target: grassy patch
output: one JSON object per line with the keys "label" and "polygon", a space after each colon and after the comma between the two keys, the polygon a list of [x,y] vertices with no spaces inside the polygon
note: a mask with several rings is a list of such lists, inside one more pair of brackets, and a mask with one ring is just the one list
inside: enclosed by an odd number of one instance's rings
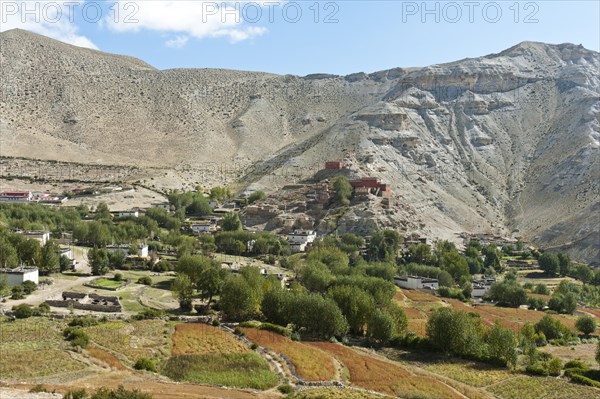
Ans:
{"label": "grassy patch", "polygon": [[119,281],[107,278],[100,278],[90,283],[90,286],[101,288],[113,288],[111,289],[117,288],[122,286],[127,283],[126,282],[125,280]]}
{"label": "grassy patch", "polygon": [[186,323],[176,325],[174,333],[172,337],[173,344],[172,355],[203,354],[214,354],[241,353],[250,351],[246,346],[231,335],[218,328],[201,323]]}
{"label": "grassy patch", "polygon": [[502,399],[542,398],[547,399],[571,399],[575,398],[596,399],[600,398],[600,390],[595,388],[570,383],[564,380],[554,378],[532,377],[523,377],[501,383],[488,388],[488,390]]}
{"label": "grassy patch", "polygon": [[314,347],[301,343],[293,341],[285,337],[270,331],[254,329],[255,328],[246,328],[242,329],[249,339],[258,344],[264,347],[282,354],[288,358],[301,378],[308,381],[321,381],[334,379],[335,371],[334,362],[330,355]]}
{"label": "grassy patch", "polygon": [[64,340],[62,334],[64,322],[37,317],[10,322],[0,322],[0,377],[5,380],[16,379],[23,380],[62,373],[66,373],[81,370],[83,365],[71,357],[65,350],[68,345]]}
{"label": "grassy patch", "polygon": [[228,386],[233,387],[259,389],[264,390],[274,387],[278,382],[278,376],[270,370],[267,362],[254,352],[248,353],[211,354],[201,355],[183,355],[171,357],[165,364],[163,368],[163,374],[177,381],[184,381]]}
{"label": "grassy patch", "polygon": [[350,374],[350,382],[356,386],[390,395],[409,398],[440,399],[462,398],[462,396],[446,385],[429,376],[417,376],[397,364],[370,356],[338,344],[322,343],[311,343],[313,345],[331,353],[346,366]]}
{"label": "grassy patch", "polygon": [[454,363],[441,363],[428,366],[426,369],[433,372],[453,379],[475,387],[484,387],[513,377],[517,374],[511,373],[508,369],[495,368],[484,364],[472,362],[456,362]]}
{"label": "grassy patch", "polygon": [[94,342],[118,354],[117,357],[127,364],[132,365],[139,357],[144,357],[160,361],[170,355],[170,338],[172,330],[172,325],[162,320],[140,320],[129,322],[118,321],[105,323],[95,326],[85,328],[85,330]]}

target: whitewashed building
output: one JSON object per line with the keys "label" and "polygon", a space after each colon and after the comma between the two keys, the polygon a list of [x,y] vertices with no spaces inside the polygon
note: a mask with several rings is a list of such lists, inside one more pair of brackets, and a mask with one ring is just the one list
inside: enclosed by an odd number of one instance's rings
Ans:
{"label": "whitewashed building", "polygon": [[72,249],[68,247],[60,247],[58,252],[59,254],[59,256],[65,256],[69,259],[72,260],[74,259],[74,255]]}
{"label": "whitewashed building", "polygon": [[151,204],[151,207],[164,209],[168,211],[172,210],[171,209],[171,204],[168,202],[162,202],[158,203],[155,203]]}
{"label": "whitewashed building", "polygon": [[436,290],[439,288],[439,284],[438,280],[426,277],[416,276],[394,276],[394,282],[398,287],[408,289],[427,289]]}
{"label": "whitewashed building", "polygon": [[295,253],[301,252],[305,252],[307,247],[310,243],[314,242],[317,237],[316,231],[310,230],[296,230],[287,236],[288,242],[290,246],[291,251]]}
{"label": "whitewashed building", "polygon": [[212,221],[205,221],[193,223],[190,226],[193,233],[197,235],[210,233],[215,231],[217,226],[216,227],[216,222],[211,220]]}
{"label": "whitewashed building", "polygon": [[18,267],[20,268],[10,269],[6,268],[4,269],[0,269],[0,279],[6,279],[8,286],[16,286],[21,284],[26,281],[31,281],[38,285],[39,281],[39,272],[38,268],[32,267]]}
{"label": "whitewashed building", "polygon": [[26,236],[26,238],[30,239],[34,239],[38,241],[39,241],[42,246],[46,244],[46,243],[50,238],[50,234],[52,234],[48,231],[21,231],[16,233]]}
{"label": "whitewashed building", "polygon": [[493,278],[488,278],[490,279],[474,280],[472,282],[472,287],[473,289],[471,295],[472,298],[481,298],[486,295],[489,291],[491,287],[497,280]]}
{"label": "whitewashed building", "polygon": [[[130,253],[130,245],[128,244],[122,244],[118,245],[110,245],[105,248],[111,253],[114,253],[118,251],[123,251],[127,255],[131,254]],[[137,250],[136,256],[146,257],[150,254],[149,253],[148,245],[144,244],[140,244],[136,246],[134,246]]]}

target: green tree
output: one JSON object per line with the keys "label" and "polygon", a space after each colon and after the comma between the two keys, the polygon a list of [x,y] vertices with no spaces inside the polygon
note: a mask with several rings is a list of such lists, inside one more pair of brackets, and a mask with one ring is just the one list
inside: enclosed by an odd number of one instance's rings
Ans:
{"label": "green tree", "polygon": [[348,205],[350,201],[349,201],[352,195],[353,189],[347,178],[343,176],[337,176],[333,181],[333,187],[335,194],[334,199],[339,203],[343,205]]}
{"label": "green tree", "polygon": [[508,280],[507,280],[493,284],[490,289],[489,297],[500,306],[517,307],[527,302],[527,294],[524,288],[518,284],[515,280]]}
{"label": "green tree", "polygon": [[198,195],[194,197],[192,202],[186,209],[186,213],[199,217],[209,215],[212,211],[208,201],[203,195]]}
{"label": "green tree", "polygon": [[321,292],[325,292],[329,286],[333,278],[332,273],[324,263],[316,261],[311,261],[301,270],[301,278],[304,286],[311,291]]}
{"label": "green tree", "polygon": [[37,240],[31,239],[25,239],[18,244],[17,248],[17,252],[19,256],[21,262],[30,265],[35,265],[39,267],[41,264],[42,258],[42,254],[40,244]]}
{"label": "green tree", "polygon": [[393,230],[378,230],[372,237],[368,246],[368,255],[370,260],[377,261],[390,261],[395,262],[398,251],[402,242],[402,238],[399,233]]}
{"label": "green tree", "polygon": [[224,283],[220,299],[220,306],[223,311],[230,319],[243,321],[253,317],[255,310],[255,297],[252,289],[246,280],[241,276],[231,276]]}
{"label": "green tree", "polygon": [[87,234],[86,241],[93,246],[104,247],[112,241],[112,237],[109,228],[104,223],[97,221],[93,221],[88,224]]}
{"label": "green tree", "polygon": [[434,261],[430,245],[423,243],[415,245],[414,244],[409,247],[407,257],[406,255],[405,259],[408,263],[412,262],[420,264],[433,265]]}
{"label": "green tree", "polygon": [[188,312],[192,310],[192,305],[193,295],[194,291],[193,284],[189,276],[179,273],[175,279],[172,286],[172,290],[176,296],[178,300],[180,305],[180,309],[185,312]]}
{"label": "green tree", "polygon": [[488,346],[488,354],[490,358],[503,364],[511,368],[515,367],[517,363],[517,351],[518,341],[514,333],[510,330],[503,327],[497,321],[496,324],[487,332],[485,340]]}
{"label": "green tree", "polygon": [[93,275],[103,275],[107,273],[109,269],[109,252],[105,249],[93,248],[88,251],[87,256],[89,265],[90,265]]}
{"label": "green tree", "polygon": [[225,215],[223,219],[222,225],[223,231],[238,231],[242,230],[242,226],[243,227],[238,214],[235,212],[230,212]]}
{"label": "green tree", "polygon": [[501,262],[502,254],[494,244],[490,244],[485,247],[481,250],[484,256],[484,266],[486,269],[491,268],[497,271],[501,271]]}
{"label": "green tree", "polygon": [[558,252],[557,257],[559,264],[559,274],[562,276],[566,276],[570,273],[571,269],[571,260],[568,254],[559,253]]}
{"label": "green tree", "polygon": [[559,270],[560,264],[557,255],[548,253],[543,253],[538,260],[539,265],[544,272],[549,275],[552,276],[556,275]]}
{"label": "green tree", "polygon": [[0,236],[0,268],[16,268],[19,263],[19,259],[17,251],[13,245],[7,240],[4,237]]}
{"label": "green tree", "polygon": [[106,203],[102,202],[101,203],[100,202],[96,208],[96,209],[94,217],[95,220],[111,220],[112,216],[109,208]]}
{"label": "green tree", "polygon": [[45,245],[42,248],[41,260],[40,269],[39,267],[41,273],[46,274],[56,272],[60,270],[60,254],[59,256],[60,247],[56,241],[51,239],[47,241]]}
{"label": "green tree", "polygon": [[375,309],[375,304],[371,295],[365,291],[357,287],[345,285],[332,287],[328,292],[328,296],[332,298],[336,303],[349,324],[350,331],[355,334],[362,334],[366,325]]}
{"label": "green tree", "polygon": [[396,328],[394,320],[392,316],[386,311],[378,309],[375,309],[370,315],[369,319],[368,330],[368,336],[372,339],[376,341],[381,343],[385,343],[389,341],[394,335]]}
{"label": "green tree", "polygon": [[596,323],[595,319],[589,316],[579,316],[575,324],[576,329],[582,333],[587,336],[594,332],[596,329]]}
{"label": "green tree", "polygon": [[448,308],[439,308],[434,310],[427,323],[427,335],[432,345],[446,353],[469,356],[481,356],[485,349],[483,343],[482,335],[484,330],[480,320],[464,312],[454,311]]}
{"label": "green tree", "polygon": [[569,338],[571,335],[571,331],[558,320],[549,315],[545,315],[543,318],[534,325],[537,334],[543,333],[547,339],[552,339]]}

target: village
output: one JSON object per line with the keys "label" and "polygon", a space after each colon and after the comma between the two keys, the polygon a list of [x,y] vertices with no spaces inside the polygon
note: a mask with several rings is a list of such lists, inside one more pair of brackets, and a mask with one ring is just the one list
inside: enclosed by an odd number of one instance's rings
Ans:
{"label": "village", "polygon": [[[276,398],[287,392],[314,392],[335,389],[369,395],[416,393],[434,389],[449,393],[447,385],[432,382],[408,389],[403,376],[397,357],[401,353],[445,353],[448,339],[444,333],[451,327],[457,336],[473,339],[481,354],[459,345],[449,353],[457,359],[469,359],[479,367],[501,367],[492,371],[528,379],[535,375],[557,375],[556,364],[569,364],[560,346],[576,348],[586,355],[580,374],[565,370],[560,390],[591,374],[596,337],[596,319],[600,309],[594,293],[600,283],[600,271],[562,255],[546,253],[517,237],[505,237],[496,233],[458,233],[454,242],[416,233],[407,223],[396,229],[377,225],[375,215],[391,212],[403,202],[392,186],[376,176],[361,176],[340,161],[330,161],[308,179],[284,185],[280,190],[268,194],[256,189],[233,192],[225,187],[147,194],[144,206],[108,206],[103,200],[122,194],[135,197],[136,185],[98,185],[72,188],[60,194],[12,190],[0,193],[0,326],[16,339],[23,339],[13,328],[29,328],[27,323],[49,323],[57,331],[62,353],[71,353],[114,375],[117,381],[127,383],[133,377],[142,379],[134,387],[169,386],[173,382],[186,393],[209,389],[262,395],[277,385]],[[350,378],[333,371],[308,372],[305,352],[322,360],[332,356],[352,372]],[[357,373],[379,378],[353,364],[356,355],[369,368],[380,364],[382,373],[395,382],[393,388],[357,381]],[[23,352],[5,352],[16,366],[1,366],[4,373],[13,379],[25,368]],[[245,382],[231,383],[249,355],[262,371],[248,376]],[[212,378],[178,372],[206,365],[216,369],[222,361],[230,362]],[[71,367],[71,360],[52,361],[52,355],[37,361],[49,369]],[[137,342],[151,342],[140,356]],[[239,357],[219,352],[239,349]],[[532,337],[524,338],[522,331],[534,330]],[[156,383],[154,373],[167,380]],[[217,353],[209,351],[219,341]],[[421,370],[422,362],[409,366]],[[497,342],[494,334],[505,337]]]}

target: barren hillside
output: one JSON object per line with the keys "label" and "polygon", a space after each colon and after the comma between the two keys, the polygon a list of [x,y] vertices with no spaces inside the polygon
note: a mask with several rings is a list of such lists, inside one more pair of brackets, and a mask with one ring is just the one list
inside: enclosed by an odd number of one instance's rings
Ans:
{"label": "barren hillside", "polygon": [[600,91],[600,54],[572,44],[549,45],[527,41],[498,54],[418,69],[396,69],[372,74],[295,76],[220,70],[157,70],[137,59],[78,48],[24,31],[14,30],[0,34],[0,155],[89,163],[133,165],[143,168],[184,169],[205,168],[208,162],[248,170],[247,180],[274,192],[283,184],[271,177],[292,170],[317,171],[326,160],[344,159],[357,175],[373,175],[392,185],[396,196],[393,208],[382,212],[354,209],[339,222],[351,230],[365,216],[382,225],[404,224],[427,235],[449,237],[464,231],[521,235],[543,245],[569,251],[576,259],[600,261],[599,199]]}

